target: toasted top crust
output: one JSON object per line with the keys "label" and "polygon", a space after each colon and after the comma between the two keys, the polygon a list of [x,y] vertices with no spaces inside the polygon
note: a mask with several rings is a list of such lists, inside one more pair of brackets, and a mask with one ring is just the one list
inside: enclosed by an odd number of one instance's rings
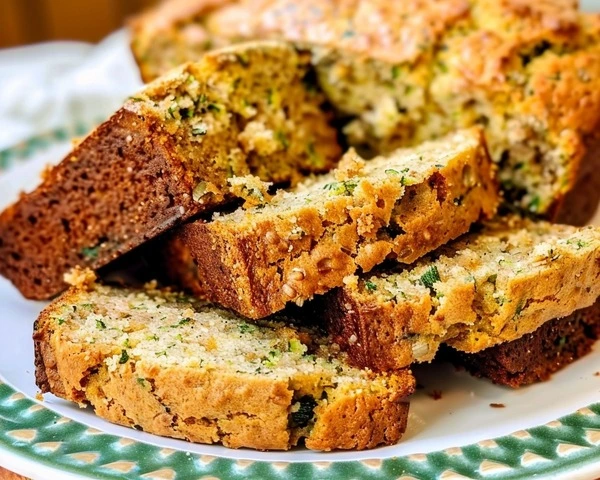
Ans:
{"label": "toasted top crust", "polygon": [[181,15],[168,27],[163,24],[160,35],[141,21],[134,33],[133,48],[144,77],[151,78],[169,66],[197,56],[211,47],[250,38],[283,38],[311,48],[320,84],[333,104],[344,116],[356,117],[343,129],[352,145],[367,146],[379,152],[414,144],[475,123],[485,125],[492,158],[502,166],[500,176],[509,201],[533,213],[551,216],[558,212],[564,195],[574,187],[590,137],[598,133],[600,122],[600,16],[579,13],[576,1],[550,0],[531,2],[523,0],[457,0],[427,1],[343,0],[296,2],[289,0],[250,0],[225,3],[218,8],[199,8],[194,15]]}
{"label": "toasted top crust", "polygon": [[[383,272],[363,278],[346,281],[344,291],[362,309],[380,308],[381,315],[406,323],[397,327],[406,339],[416,335],[432,335],[462,351],[475,352],[499,343],[512,340],[533,331],[546,321],[565,316],[578,309],[591,305],[600,294],[600,228],[592,227],[579,228],[511,218],[505,221],[488,223],[482,232],[469,234],[441,248],[407,268],[394,272]],[[409,317],[403,314],[404,310],[413,312]]]}
{"label": "toasted top crust", "polygon": [[299,3],[292,0],[198,0],[190,2],[172,0],[141,16],[133,22],[135,33],[134,51],[139,53],[150,47],[154,36],[171,34],[174,30],[185,31],[186,26],[194,25],[207,36],[188,34],[188,45],[218,38],[245,38],[284,37],[289,40],[310,43],[352,51],[394,63],[414,62],[433,49],[457,26],[498,32],[505,42],[499,49],[509,49],[520,43],[534,41],[551,36],[564,40],[582,30],[576,1],[551,0],[532,3],[521,0],[480,0],[473,2],[465,0],[441,0],[433,3],[425,0],[413,0],[401,2],[389,2],[385,0],[354,0],[306,1]]}

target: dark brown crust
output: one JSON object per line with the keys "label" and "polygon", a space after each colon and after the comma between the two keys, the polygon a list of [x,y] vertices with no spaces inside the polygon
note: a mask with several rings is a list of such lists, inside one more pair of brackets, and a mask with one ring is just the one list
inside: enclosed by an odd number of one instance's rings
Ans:
{"label": "dark brown crust", "polygon": [[409,365],[413,360],[411,348],[407,342],[396,342],[392,341],[400,332],[395,331],[396,325],[392,322],[386,321],[389,314],[376,305],[359,305],[351,296],[346,294],[344,288],[338,288],[324,296],[319,309],[328,333],[337,344],[348,354],[350,362],[354,365],[361,368],[369,368],[375,371],[384,371],[395,370],[401,365]]}
{"label": "dark brown crust", "polygon": [[[179,229],[181,239],[196,259],[202,259],[198,265],[198,276],[202,279],[207,292],[209,292],[213,301],[237,311],[246,310],[254,310],[256,302],[253,294],[255,291],[248,282],[246,290],[249,294],[241,298],[237,294],[235,289],[230,288],[229,284],[244,281],[248,276],[236,278],[236,270],[235,266],[243,268],[248,275],[252,275],[252,269],[248,267],[251,263],[251,258],[240,256],[245,249],[239,248],[243,242],[228,235],[217,239],[206,234],[205,223],[201,221],[196,221]],[[220,260],[229,256],[228,252],[236,256],[230,264]]]}
{"label": "dark brown crust", "polygon": [[556,222],[580,226],[584,225],[590,221],[596,211],[600,201],[600,135],[595,137],[591,136],[586,140],[586,152],[580,164],[577,180],[574,186],[556,206],[555,211],[551,213],[550,217]]}
{"label": "dark brown crust", "polygon": [[140,244],[209,207],[208,202],[201,205],[192,201],[192,186],[175,151],[171,136],[156,122],[123,108],[84,140],[81,144],[47,175],[42,185],[32,193],[23,195],[20,200],[0,215],[0,273],[12,281],[25,297],[35,299],[48,299],[64,289],[63,275],[76,265],[97,269]]}
{"label": "dark brown crust", "polygon": [[60,377],[54,350],[51,344],[51,339],[53,332],[48,326],[48,317],[52,310],[52,306],[42,312],[39,318],[34,322],[33,335],[35,358],[35,375],[36,383],[42,393],[53,393],[56,395],[65,397],[66,393],[65,386]]}
{"label": "dark brown crust", "polygon": [[51,391],[51,387],[48,378],[44,360],[43,350],[42,346],[48,342],[44,335],[39,329],[39,320],[36,319],[33,326],[34,354],[35,376],[36,383],[42,393],[47,393]]}
{"label": "dark brown crust", "polygon": [[487,378],[495,383],[516,388],[549,379],[551,375],[588,353],[600,335],[600,301],[592,306],[579,310],[566,317],[548,322],[532,333],[528,334],[517,340],[496,346],[474,354],[468,354],[446,347],[441,354],[441,358],[448,358],[457,365],[465,367],[474,376]]}
{"label": "dark brown crust", "polygon": [[[361,368],[371,367],[375,363],[379,363],[381,345],[377,343],[370,349],[369,335],[365,335],[364,322],[356,304],[351,297],[345,294],[343,288],[337,288],[329,293],[322,299],[315,300],[319,305],[328,333],[332,337],[332,341],[338,344],[343,351],[347,352],[352,363]],[[362,341],[349,342],[350,338],[360,339]]]}

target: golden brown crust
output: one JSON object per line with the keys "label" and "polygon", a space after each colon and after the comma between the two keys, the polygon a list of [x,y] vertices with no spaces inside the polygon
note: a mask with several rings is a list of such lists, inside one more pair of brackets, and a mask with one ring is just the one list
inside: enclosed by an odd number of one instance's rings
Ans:
{"label": "golden brown crust", "polygon": [[[367,164],[373,169],[385,169],[385,180],[378,180],[377,173],[349,177],[353,192],[343,191],[344,181],[316,185],[313,190],[318,199],[304,199],[305,191],[301,189],[289,196],[294,205],[270,203],[271,210],[252,210],[245,214],[239,211],[211,222],[198,221],[184,226],[181,230],[183,239],[195,259],[209,298],[250,318],[262,318],[280,310],[290,301],[300,303],[343,284],[343,279],[360,269],[368,271],[388,258],[404,263],[408,263],[467,231],[472,223],[483,217],[488,218],[494,213],[498,200],[492,167],[479,130],[464,131],[416,149],[396,152],[393,156],[372,160]],[[405,168],[394,166],[404,156],[415,155],[414,165],[428,165],[428,171],[403,187]],[[440,147],[433,156],[430,150]]]}
{"label": "golden brown crust", "polygon": [[[283,38],[287,40],[339,48],[362,55],[366,54],[394,63],[416,60],[437,43],[443,34],[469,12],[468,0],[443,0],[432,6],[427,0],[415,0],[391,3],[385,0],[337,0],[333,2],[307,2],[299,3],[287,0],[254,0],[245,2],[200,0],[192,3],[173,1],[145,14],[136,21],[132,41],[132,49],[141,68],[143,78],[148,81],[179,63],[198,57],[208,49],[230,43],[236,39]],[[386,25],[382,35],[382,22]]]}
{"label": "golden brown crust", "polygon": [[[292,392],[286,382],[275,381],[260,377],[243,377],[214,372],[179,371],[175,369],[164,370],[145,366],[137,362],[133,371],[130,365],[110,374],[103,368],[89,377],[84,397],[94,408],[96,414],[112,422],[144,430],[149,433],[178,438],[197,443],[220,443],[231,448],[249,447],[261,450],[284,450],[289,448],[288,409],[292,401]],[[145,388],[140,388],[138,378],[148,379]]]}
{"label": "golden brown crust", "polygon": [[[408,418],[409,403],[400,401],[401,397],[391,398],[375,393],[368,393],[364,395],[352,397],[344,397],[333,402],[325,411],[320,414],[320,421],[312,431],[310,436],[305,443],[308,448],[318,450],[331,450],[330,446],[334,444],[341,449],[356,449],[360,450],[373,448],[382,443],[387,444],[395,444],[405,431]],[[399,376],[390,381],[398,383],[396,387],[399,391],[412,390],[412,381],[408,378]]]}
{"label": "golden brown crust", "polygon": [[[162,45],[171,44],[173,49],[171,54],[179,59],[184,56],[188,57],[184,61],[198,59],[203,51],[209,46],[213,48],[218,46],[213,43],[208,34],[201,25],[191,25],[186,28],[186,24],[190,23],[190,19],[204,15],[216,8],[230,4],[233,0],[171,0],[163,2],[157,7],[149,10],[132,19],[129,23],[129,27],[132,33],[131,40],[131,48],[134,56],[139,62],[142,80],[147,83],[157,78],[170,69],[179,65],[182,61],[156,63],[159,59],[154,56],[153,52],[156,47],[157,38],[162,38]],[[198,44],[199,48],[198,55],[194,58],[189,58],[189,53],[185,53],[175,46],[181,43],[185,43],[187,52],[192,49],[194,44]],[[175,25],[181,27],[181,31],[174,29]]]}
{"label": "golden brown crust", "polygon": [[492,157],[499,164],[507,201],[523,209],[550,219],[565,218],[560,205],[567,193],[576,190],[582,160],[586,154],[586,137],[600,127],[599,16],[579,13],[577,2],[558,0],[530,2],[523,0],[444,0],[439,2],[367,0],[308,1],[298,5],[291,0],[247,0],[224,5],[205,14],[180,16],[162,36],[148,34],[143,39],[148,48],[136,57],[141,69],[155,74],[171,61],[176,63],[198,56],[211,47],[210,43],[194,42],[184,33],[189,29],[200,29],[203,37],[218,45],[259,38],[284,38],[312,51],[319,82],[338,112],[351,121],[343,128],[350,144],[383,152],[401,146],[413,145],[456,129],[477,123],[485,126]]}
{"label": "golden brown crust", "polygon": [[596,287],[600,272],[600,232],[590,226],[581,230],[565,226],[524,222],[525,230],[520,230],[518,225],[500,225],[480,234],[470,234],[439,249],[433,257],[406,268],[384,271],[352,281],[328,295],[324,304],[319,308],[336,343],[349,354],[354,364],[376,370],[393,370],[415,362],[432,361],[441,343],[445,343],[463,352],[474,353],[504,342],[510,342],[536,330],[547,321],[563,317],[592,304],[600,293]]}
{"label": "golden brown crust", "polygon": [[322,172],[331,168],[340,154],[336,131],[328,124],[330,115],[321,109],[323,98],[319,92],[309,90],[303,81],[308,69],[308,59],[288,45],[275,42],[262,42],[211,53],[198,63],[188,64],[146,87],[85,139],[56,167],[45,176],[42,185],[0,214],[0,270],[27,298],[46,299],[64,290],[63,275],[76,265],[97,269],[146,241],[196,215],[231,201],[235,194],[227,179],[252,174],[266,181],[295,183],[309,172]]}
{"label": "golden brown crust", "polygon": [[[343,356],[335,349],[323,355],[327,365],[306,359],[301,351],[296,351],[297,367],[271,365],[266,373],[241,364],[247,360],[231,357],[231,342],[260,342],[263,334],[281,336],[286,347],[290,338],[296,338],[295,348],[304,349],[294,328],[279,324],[280,330],[264,333],[257,330],[274,326],[254,327],[224,311],[211,311],[205,304],[195,311],[179,296],[150,290],[146,293],[86,285],[72,288],[43,311],[35,324],[36,376],[41,390],[81,404],[91,404],[98,415],[112,422],[157,434],[202,443],[221,443],[231,448],[248,447],[263,450],[288,449],[305,436],[307,448],[323,450],[368,448],[397,442],[405,430],[408,412],[406,397],[414,391],[414,379],[408,370],[386,375],[378,375],[353,369],[343,363]],[[203,330],[222,315],[233,329],[216,340],[212,336],[213,350],[196,345],[191,336],[195,329]],[[189,328],[177,336],[188,353],[181,359],[168,344],[176,337],[158,338],[166,332],[178,327],[177,321]],[[295,408],[308,394],[311,405],[300,418],[294,417]],[[235,367],[226,366],[228,358],[235,362]],[[166,346],[167,352],[153,352]],[[311,340],[318,340],[316,330]],[[276,348],[270,341],[266,348]],[[200,360],[195,355],[205,352]],[[215,348],[217,341],[223,348]]]}

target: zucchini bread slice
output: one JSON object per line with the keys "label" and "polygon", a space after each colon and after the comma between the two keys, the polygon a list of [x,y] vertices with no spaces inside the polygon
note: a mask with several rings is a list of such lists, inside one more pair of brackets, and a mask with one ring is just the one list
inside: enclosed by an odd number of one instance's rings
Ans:
{"label": "zucchini bread slice", "polygon": [[494,215],[499,199],[493,170],[480,129],[472,128],[410,149],[402,150],[365,162],[353,151],[347,153],[335,171],[291,192],[279,192],[269,203],[223,215],[215,214],[211,222],[197,221],[181,227],[183,238],[196,262],[209,299],[253,319],[265,317],[284,308],[289,301],[298,304],[343,284],[343,278],[359,270],[368,271],[388,258],[407,264],[467,231],[474,221]]}
{"label": "zucchini bread slice", "polygon": [[542,222],[538,223],[511,217],[486,224],[482,232],[469,234],[439,249],[410,266],[347,279],[344,286],[331,293],[325,300],[324,314],[330,333],[338,344],[347,351],[355,364],[379,370],[402,368],[414,362],[432,361],[442,341],[462,352],[474,353],[504,342],[515,340],[535,330],[547,321],[569,315],[579,309],[592,305],[600,294],[600,227],[579,228]]}
{"label": "zucchini bread slice", "polygon": [[208,211],[231,200],[235,194],[234,177],[258,176],[261,180],[279,183],[296,183],[304,174],[329,170],[341,154],[335,129],[329,125],[329,114],[321,108],[325,97],[305,81],[310,74],[310,58],[287,44],[276,42],[256,42],[212,52],[198,62],[185,65],[147,86],[86,138],[56,167],[48,173],[40,187],[0,214],[0,273],[11,280],[26,297],[40,299],[51,297],[64,289],[63,274],[76,265],[97,269],[143,242],[197,214]]}
{"label": "zucchini bread slice", "polygon": [[464,367],[475,376],[489,379],[495,383],[516,388],[549,379],[551,375],[590,352],[591,348],[600,336],[600,301],[589,307],[579,310],[568,316],[547,322],[531,333],[526,334],[519,339],[488,348],[476,353],[466,353],[447,347],[442,350],[441,358],[448,359],[458,366]]}
{"label": "zucchini bread slice", "polygon": [[288,449],[303,439],[307,448],[320,450],[373,448],[378,445],[396,443],[405,430],[409,405],[405,397],[413,392],[415,382],[409,370],[386,374],[378,374],[348,366],[343,353],[319,332],[272,321],[251,324],[231,313],[179,294],[155,290],[150,286],[144,291],[120,289],[93,284],[84,271],[82,282],[65,293],[42,312],[34,327],[37,383],[42,392],[50,392],[65,399],[93,407],[96,414],[112,422],[156,434],[202,443],[220,443],[231,448],[246,447],[263,450]]}
{"label": "zucchini bread slice", "polygon": [[[412,145],[476,123],[485,127],[492,159],[499,164],[502,185],[508,202],[532,213],[583,223],[595,210],[600,190],[586,190],[595,200],[586,211],[569,209],[571,198],[561,207],[565,195],[574,189],[587,164],[595,164],[594,172],[599,172],[600,150],[598,146],[600,119],[600,16],[579,13],[577,2],[554,0],[533,2],[484,0],[393,1],[385,0],[303,0],[281,0],[197,1],[184,3],[168,2],[134,22],[132,47],[143,75],[150,78],[178,63],[197,57],[209,48],[251,38],[283,38],[311,50],[319,83],[340,115],[349,120],[344,130],[352,146],[367,145],[379,153],[401,146]],[[578,186],[574,194],[585,197]]]}

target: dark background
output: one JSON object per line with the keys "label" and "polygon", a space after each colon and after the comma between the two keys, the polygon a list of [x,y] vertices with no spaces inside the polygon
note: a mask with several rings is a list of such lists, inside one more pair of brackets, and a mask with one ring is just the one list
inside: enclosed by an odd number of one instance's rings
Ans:
{"label": "dark background", "polygon": [[127,19],[136,13],[156,3],[158,0],[0,0],[0,48],[22,45],[45,41],[60,40],[77,40],[91,42],[97,42],[111,32],[123,26]]}

